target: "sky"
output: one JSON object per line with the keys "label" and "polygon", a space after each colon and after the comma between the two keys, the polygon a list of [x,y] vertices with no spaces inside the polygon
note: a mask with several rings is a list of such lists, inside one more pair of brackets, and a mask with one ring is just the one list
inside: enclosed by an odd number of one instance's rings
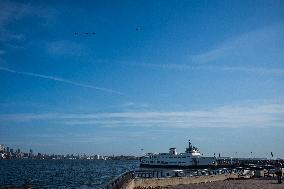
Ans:
{"label": "sky", "polygon": [[179,152],[184,152],[188,139],[206,156],[211,156],[215,153],[219,153],[223,156],[242,157],[270,157],[271,152],[277,157],[284,157],[284,0],[259,1],[185,1],[181,0],[133,1],[10,1],[0,0],[0,144],[27,151],[32,148],[35,152],[54,154],[79,153],[109,155],[141,155],[146,152],[167,152],[170,147],[176,147]]}

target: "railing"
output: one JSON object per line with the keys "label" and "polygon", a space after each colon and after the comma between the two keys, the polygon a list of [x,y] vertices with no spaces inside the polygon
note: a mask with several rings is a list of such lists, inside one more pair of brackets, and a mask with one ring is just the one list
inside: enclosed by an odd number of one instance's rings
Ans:
{"label": "railing", "polygon": [[134,171],[129,171],[127,172],[126,172],[113,179],[104,187],[102,188],[105,189],[120,189],[124,183],[125,183],[129,180],[133,178],[134,178]]}
{"label": "railing", "polygon": [[156,178],[175,177],[192,177],[196,176],[215,175],[226,174],[235,173],[239,172],[239,170],[233,169],[228,169],[224,168],[226,169],[206,170],[208,169],[198,170],[138,170],[133,172],[134,176],[134,178]]}

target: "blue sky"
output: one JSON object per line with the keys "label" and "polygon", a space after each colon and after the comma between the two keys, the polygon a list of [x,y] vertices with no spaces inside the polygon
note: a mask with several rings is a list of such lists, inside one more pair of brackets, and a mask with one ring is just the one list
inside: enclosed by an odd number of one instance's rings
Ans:
{"label": "blue sky", "polygon": [[[223,155],[249,157],[253,151],[253,156],[262,157],[269,157],[271,151],[278,157],[284,157],[284,65],[284,1],[278,1],[91,1],[0,1],[0,100],[0,142],[13,148],[32,149],[36,152],[55,153],[79,153],[113,155],[126,154],[142,155],[141,148],[148,152],[165,152],[170,147],[177,147],[178,151],[183,152],[189,138],[206,155],[212,155],[219,152]],[[89,33],[95,32],[95,35],[85,35]]]}

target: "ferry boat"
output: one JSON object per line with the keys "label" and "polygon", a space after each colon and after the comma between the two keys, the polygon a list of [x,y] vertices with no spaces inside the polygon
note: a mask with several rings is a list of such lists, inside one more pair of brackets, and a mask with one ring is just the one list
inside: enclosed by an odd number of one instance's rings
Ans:
{"label": "ferry boat", "polygon": [[177,153],[177,152],[176,148],[171,148],[169,149],[169,153],[162,153],[156,154],[152,153],[148,153],[140,159],[140,167],[148,167],[155,168],[153,167],[168,168],[174,168],[172,167],[179,168],[212,168],[217,166],[217,162],[215,157],[206,157],[202,156],[199,150],[191,144],[190,140],[188,141],[189,145],[186,149],[184,153]]}

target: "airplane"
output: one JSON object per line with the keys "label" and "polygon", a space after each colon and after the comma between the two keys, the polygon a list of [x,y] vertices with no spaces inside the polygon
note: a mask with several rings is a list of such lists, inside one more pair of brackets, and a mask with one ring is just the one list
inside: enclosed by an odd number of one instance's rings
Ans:
{"label": "airplane", "polygon": [[96,32],[86,32],[78,33],[80,32],[75,32],[74,35],[96,35]]}

